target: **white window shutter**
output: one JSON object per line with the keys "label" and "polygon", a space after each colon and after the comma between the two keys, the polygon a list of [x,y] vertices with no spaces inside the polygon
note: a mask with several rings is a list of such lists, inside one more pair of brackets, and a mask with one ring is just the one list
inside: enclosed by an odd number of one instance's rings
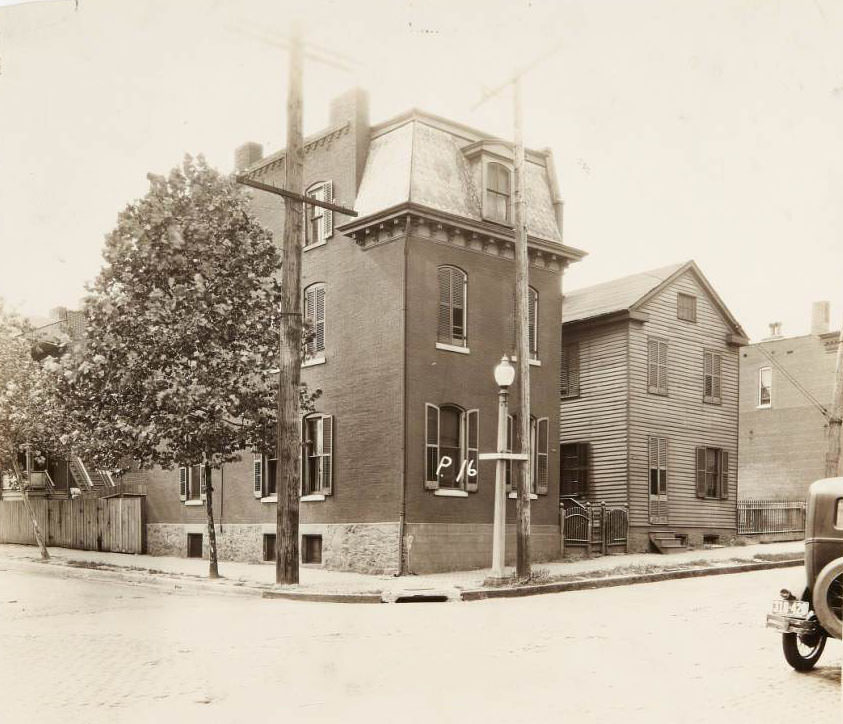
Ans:
{"label": "white window shutter", "polygon": [[334,425],[333,415],[324,415],[322,418],[321,452],[322,468],[321,492],[326,495],[332,495],[333,454],[334,444],[333,445]]}
{"label": "white window shutter", "polygon": [[188,471],[186,467],[179,467],[179,497],[181,501],[185,501],[187,498],[187,479]]}
{"label": "white window shutter", "polygon": [[437,340],[444,343],[452,343],[451,306],[451,277],[450,268],[443,267],[438,269],[439,301],[438,330]]}
{"label": "white window shutter", "polygon": [[438,406],[427,403],[425,407],[425,465],[426,469],[425,480],[425,488],[432,490],[438,489],[439,486],[436,472],[439,460],[439,418],[440,412]]}
{"label": "white window shutter", "polygon": [[253,466],[253,489],[254,497],[261,498],[263,490],[263,456],[257,453],[254,455]]}
{"label": "white window shutter", "polygon": [[[327,241],[333,234],[333,211],[323,208],[322,211],[322,239]],[[328,203],[333,203],[332,182],[327,180],[322,187],[321,199]]]}
{"label": "white window shutter", "polygon": [[537,467],[536,471],[537,479],[535,483],[536,494],[547,495],[549,487],[548,472],[549,418],[542,418],[537,421],[536,443],[537,451]]}

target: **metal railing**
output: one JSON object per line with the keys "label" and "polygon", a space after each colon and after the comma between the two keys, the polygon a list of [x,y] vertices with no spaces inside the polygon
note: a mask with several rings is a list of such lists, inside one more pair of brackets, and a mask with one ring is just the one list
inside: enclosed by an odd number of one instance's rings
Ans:
{"label": "metal railing", "polygon": [[737,504],[737,531],[739,535],[746,534],[804,533],[806,516],[806,502],[800,501],[750,499],[752,500],[739,500]]}
{"label": "metal railing", "polygon": [[565,548],[585,548],[586,555],[590,557],[594,552],[606,555],[617,548],[627,549],[628,539],[628,509],[626,505],[610,507],[604,502],[595,504],[589,503],[581,504],[570,499],[562,509],[564,529]]}

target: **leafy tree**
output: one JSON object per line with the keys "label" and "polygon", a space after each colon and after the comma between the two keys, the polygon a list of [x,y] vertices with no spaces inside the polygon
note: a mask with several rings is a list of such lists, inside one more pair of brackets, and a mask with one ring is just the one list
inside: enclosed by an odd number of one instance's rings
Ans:
{"label": "leafy tree", "polygon": [[0,475],[9,476],[15,488],[20,490],[23,503],[32,523],[35,538],[43,559],[49,559],[45,541],[30,501],[28,490],[31,482],[21,469],[20,457],[23,453],[30,459],[42,460],[62,449],[56,433],[61,429],[60,413],[55,403],[56,363],[49,356],[41,362],[35,359],[41,355],[33,353],[33,341],[30,336],[31,328],[22,318],[6,310],[0,300]]}
{"label": "leafy tree", "polygon": [[[86,297],[87,337],[82,359],[65,369],[64,408],[78,425],[66,441],[80,448],[102,469],[125,469],[127,459],[142,467],[204,466],[211,578],[219,576],[212,504],[211,470],[236,458],[249,444],[270,450],[268,435],[276,413],[280,287],[280,256],[268,233],[247,212],[247,199],[233,181],[210,168],[202,158],[188,158],[166,177],[149,175],[149,192],[120,213],[116,228],[107,236],[103,268]],[[302,402],[307,410],[317,394],[302,390]]]}

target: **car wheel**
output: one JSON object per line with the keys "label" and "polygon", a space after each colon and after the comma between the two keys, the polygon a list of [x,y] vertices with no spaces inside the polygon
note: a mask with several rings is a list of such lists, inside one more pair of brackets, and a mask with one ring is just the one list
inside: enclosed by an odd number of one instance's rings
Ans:
{"label": "car wheel", "polygon": [[843,558],[838,558],[827,564],[820,572],[815,581],[812,598],[815,611],[820,623],[830,636],[840,640],[843,633]]}
{"label": "car wheel", "polygon": [[827,637],[821,633],[805,635],[798,635],[794,633],[785,633],[782,637],[782,646],[785,658],[792,668],[800,672],[806,672],[812,669],[819,659],[824,649]]}

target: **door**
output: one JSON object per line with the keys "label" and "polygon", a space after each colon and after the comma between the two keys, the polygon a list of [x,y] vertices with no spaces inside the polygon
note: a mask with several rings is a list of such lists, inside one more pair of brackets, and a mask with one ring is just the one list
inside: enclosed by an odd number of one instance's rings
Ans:
{"label": "door", "polygon": [[649,515],[650,523],[656,525],[668,525],[667,460],[667,438],[649,437]]}

